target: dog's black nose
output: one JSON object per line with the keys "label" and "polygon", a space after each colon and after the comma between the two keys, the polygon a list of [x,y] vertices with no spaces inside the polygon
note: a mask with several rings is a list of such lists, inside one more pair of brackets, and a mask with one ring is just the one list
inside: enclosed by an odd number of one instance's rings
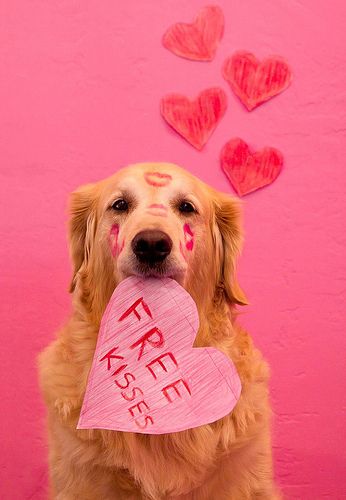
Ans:
{"label": "dog's black nose", "polygon": [[170,254],[172,247],[172,240],[167,234],[159,230],[145,230],[138,233],[131,242],[132,249],[138,260],[143,263],[152,264],[161,262]]}

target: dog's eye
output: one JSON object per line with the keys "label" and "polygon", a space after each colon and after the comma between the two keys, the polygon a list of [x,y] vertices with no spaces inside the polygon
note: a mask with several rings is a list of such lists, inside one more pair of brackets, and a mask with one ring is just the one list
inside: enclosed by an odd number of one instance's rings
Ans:
{"label": "dog's eye", "polygon": [[122,199],[117,199],[112,205],[112,209],[118,211],[127,211],[129,207],[128,203],[126,200]]}
{"label": "dog's eye", "polygon": [[195,208],[194,207],[191,202],[186,201],[182,201],[179,205],[179,211],[182,213],[189,213],[196,212]]}

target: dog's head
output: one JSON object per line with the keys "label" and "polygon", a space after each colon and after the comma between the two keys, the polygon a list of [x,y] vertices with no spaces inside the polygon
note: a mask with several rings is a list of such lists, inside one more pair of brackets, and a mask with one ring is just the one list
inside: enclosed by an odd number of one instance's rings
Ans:
{"label": "dog's head", "polygon": [[227,303],[245,304],[246,300],[236,280],[235,271],[235,261],[241,247],[240,211],[238,202],[229,196],[219,193],[184,170],[172,164],[158,163],[135,164],[121,170],[111,177],[97,183],[83,186],[71,195],[71,218],[69,228],[70,246],[74,272],[71,287],[85,307],[98,316],[102,315],[104,309],[116,285],[124,278],[131,275],[172,277],[190,292],[199,306],[221,292]]}

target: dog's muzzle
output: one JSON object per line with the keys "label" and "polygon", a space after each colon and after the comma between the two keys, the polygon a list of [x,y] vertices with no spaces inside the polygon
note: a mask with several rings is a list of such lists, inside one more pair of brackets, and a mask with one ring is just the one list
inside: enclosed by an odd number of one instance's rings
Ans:
{"label": "dog's muzzle", "polygon": [[134,237],[131,244],[132,250],[137,259],[140,263],[149,265],[150,267],[154,267],[155,265],[163,262],[171,252],[173,244],[171,239],[165,232],[158,230],[143,230]]}

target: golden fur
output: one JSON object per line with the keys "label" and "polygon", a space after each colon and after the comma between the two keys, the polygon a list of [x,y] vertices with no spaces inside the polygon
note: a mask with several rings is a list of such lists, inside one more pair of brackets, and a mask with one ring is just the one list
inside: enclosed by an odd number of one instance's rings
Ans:
{"label": "golden fur", "polygon": [[[182,169],[170,164],[142,164],[131,166],[100,182],[85,186],[72,194],[70,206],[71,217],[69,227],[70,250],[74,270],[71,288],[73,295],[73,311],[66,325],[58,332],[57,339],[39,355],[40,382],[48,413],[50,484],[51,498],[58,500],[120,500],[124,499],[171,500],[218,500],[275,499],[280,498],[273,481],[270,433],[270,409],[268,399],[268,368],[260,353],[253,345],[251,338],[236,322],[235,304],[246,304],[246,299],[235,278],[235,262],[241,246],[240,208],[237,200],[217,192]],[[129,247],[125,246],[124,255],[118,263],[110,253],[107,237],[114,215],[107,210],[109,202],[121,183],[125,183],[127,191],[132,188],[155,203],[159,196],[170,196],[170,189],[189,191],[199,205],[201,213],[193,219],[197,237],[194,251],[186,269],[181,270],[178,256],[172,257],[179,271],[179,281],[193,297],[198,308],[201,323],[194,346],[214,346],[228,355],[236,366],[242,382],[242,396],[231,414],[209,425],[167,435],[149,435],[100,430],[76,430],[77,423],[96,343],[101,318],[116,284],[129,273]],[[171,231],[174,244],[180,233],[180,215],[171,214],[167,219],[140,217],[138,210],[126,224],[130,237],[140,228],[162,224]],[[166,172],[173,176],[176,183],[165,190],[146,185],[142,179],[145,171]]]}

